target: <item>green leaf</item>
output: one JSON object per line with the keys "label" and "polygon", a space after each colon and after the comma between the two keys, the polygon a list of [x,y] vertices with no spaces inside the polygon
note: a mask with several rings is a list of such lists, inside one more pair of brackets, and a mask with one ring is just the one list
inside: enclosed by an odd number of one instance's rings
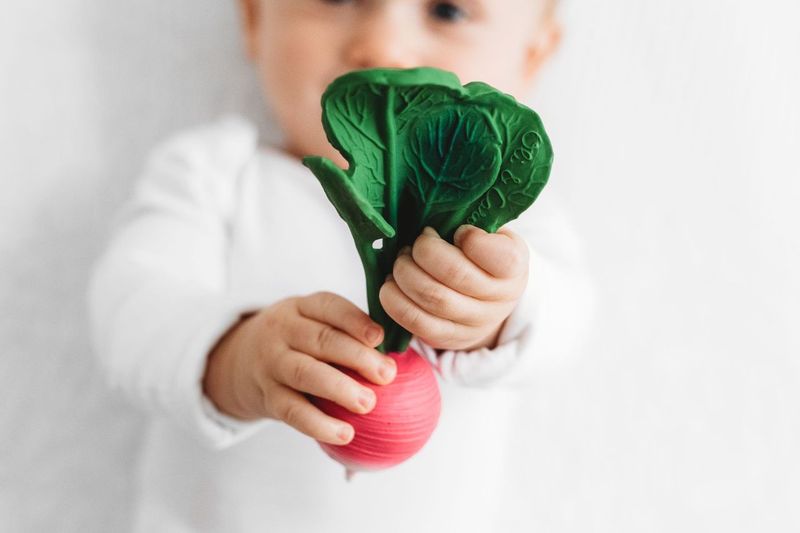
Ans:
{"label": "green leaf", "polygon": [[356,189],[352,180],[339,168],[328,159],[315,156],[303,158],[303,164],[312,170],[322,185],[327,196],[339,214],[349,225],[353,234],[361,241],[371,242],[384,237],[392,238],[395,234],[394,228],[386,222],[382,215]]}
{"label": "green leaf", "polygon": [[375,110],[382,106],[382,95],[369,85],[355,85],[351,84],[327,91],[324,101],[325,119],[325,128],[332,143],[344,156],[350,165],[349,176],[355,190],[376,209],[380,210],[384,208],[385,171],[385,155],[387,150],[379,122],[374,115]]}
{"label": "green leaf", "polygon": [[495,183],[483,196],[461,211],[463,220],[451,228],[443,228],[444,233],[449,235],[463,222],[477,226],[492,233],[518,216],[532,205],[547,182],[553,160],[552,148],[541,121],[537,114],[508,95],[503,94],[483,83],[475,82],[465,86],[475,104],[488,112],[493,123],[497,125],[502,147],[502,160]]}
{"label": "green leaf", "polygon": [[500,163],[500,140],[487,113],[480,109],[442,104],[420,116],[414,123],[406,145],[401,148],[408,175],[408,186],[423,208],[420,217],[420,225],[425,225],[431,214],[448,211],[473,202],[487,191],[494,183]]}

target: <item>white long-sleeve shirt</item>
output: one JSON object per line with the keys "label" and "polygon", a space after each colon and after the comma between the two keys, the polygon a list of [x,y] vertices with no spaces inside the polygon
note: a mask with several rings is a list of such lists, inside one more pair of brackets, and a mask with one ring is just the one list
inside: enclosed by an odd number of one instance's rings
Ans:
{"label": "white long-sleeve shirt", "polygon": [[440,422],[429,442],[418,454],[401,465],[376,473],[361,473],[347,484],[342,466],[330,459],[313,440],[278,420],[242,422],[220,413],[202,393],[201,381],[208,352],[241,315],[285,298],[324,290],[338,293],[366,310],[365,276],[346,224],[339,217],[311,172],[279,149],[259,145],[255,127],[241,118],[229,117],[208,126],[180,134],[154,151],[130,201],[115,220],[108,248],[95,265],[88,297],[96,353],[110,383],[153,414],[139,461],[136,531],[210,531],[229,532],[492,531],[501,523],[504,531],[524,531],[525,497],[509,479],[516,459],[507,453],[509,437],[527,422],[514,416],[514,405],[536,372],[567,359],[590,316],[591,292],[582,270],[578,240],[545,191],[534,206],[508,226],[525,237],[531,249],[531,274],[526,292],[502,331],[496,349],[437,352],[415,338],[412,345],[435,366],[443,399]]}

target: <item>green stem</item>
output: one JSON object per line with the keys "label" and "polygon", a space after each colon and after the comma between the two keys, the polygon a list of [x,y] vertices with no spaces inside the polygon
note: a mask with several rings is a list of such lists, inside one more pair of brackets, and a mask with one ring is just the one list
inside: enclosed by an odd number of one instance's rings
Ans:
{"label": "green stem", "polygon": [[397,146],[395,116],[395,99],[396,93],[395,88],[390,86],[387,91],[386,114],[385,124],[387,141],[386,144],[386,156],[385,175],[389,190],[389,195],[387,203],[389,208],[389,213],[388,222],[396,231],[398,228],[398,223],[399,195],[401,186],[397,174],[397,167],[395,159],[397,150]]}
{"label": "green stem", "polygon": [[367,290],[367,295],[369,314],[372,320],[379,324],[383,325],[388,317],[380,304],[379,295],[380,288],[382,284],[381,269],[378,260],[377,253],[373,249],[371,243],[365,242],[361,239],[356,240],[361,243],[357,248],[363,265],[366,280]]}
{"label": "green stem", "polygon": [[[389,317],[385,312],[380,304],[378,295],[387,275],[391,272],[399,249],[398,237],[390,239],[383,239],[383,247],[377,254],[370,248],[369,252],[375,259],[372,274],[367,273],[369,292],[373,294],[370,298],[370,309],[375,306],[376,311],[373,319],[384,327],[384,340],[378,349],[384,353],[405,351],[411,338],[411,334]],[[386,145],[385,176],[388,192],[386,203],[388,210],[387,222],[399,232],[399,208],[400,192],[403,185],[398,177],[396,158],[397,150],[397,140],[395,110],[396,89],[390,85],[387,89],[385,123]]]}
{"label": "green stem", "polygon": [[[379,257],[380,253],[372,248],[372,244],[359,240],[362,244],[357,247],[364,269],[366,279],[368,307],[370,318],[384,328],[384,340],[378,348],[382,353],[399,352],[405,351],[412,335],[390,318],[380,303],[379,293],[387,275],[391,270],[391,266],[382,265]],[[396,252],[389,254],[392,258],[396,256]]]}
{"label": "green stem", "polygon": [[392,321],[391,326],[386,329],[386,336],[382,346],[382,353],[402,353],[406,351],[412,337],[411,333],[406,330]]}

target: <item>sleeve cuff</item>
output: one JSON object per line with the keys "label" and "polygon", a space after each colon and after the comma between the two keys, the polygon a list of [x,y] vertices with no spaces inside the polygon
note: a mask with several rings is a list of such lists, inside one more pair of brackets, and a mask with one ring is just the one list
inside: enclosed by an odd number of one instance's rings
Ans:
{"label": "sleeve cuff", "polygon": [[229,447],[247,438],[257,432],[264,426],[277,421],[269,419],[263,419],[252,421],[245,421],[234,418],[219,411],[210,399],[203,394],[202,382],[205,371],[208,354],[218,341],[245,313],[256,310],[260,307],[237,304],[228,304],[210,311],[208,317],[195,329],[198,333],[187,347],[181,370],[178,374],[178,393],[175,397],[178,419],[183,427],[199,437],[202,443],[212,449],[221,449]]}
{"label": "sleeve cuff", "polygon": [[500,332],[495,349],[483,348],[475,350],[437,350],[415,336],[412,341],[412,347],[428,360],[444,381],[451,382],[470,387],[486,387],[498,385],[505,377],[514,374],[523,356],[528,357],[528,346],[531,335],[532,318],[535,313],[538,300],[535,287],[528,287],[516,307],[506,320]]}
{"label": "sleeve cuff", "polygon": [[530,386],[540,372],[555,368],[562,368],[574,361],[574,355],[581,346],[592,323],[594,304],[594,294],[589,280],[580,270],[570,269],[551,262],[531,248],[531,273],[528,285],[517,306],[506,321],[494,349],[484,348],[472,351],[447,350],[438,351],[415,337],[412,346],[431,363],[443,380],[474,387],[507,387],[514,388]]}

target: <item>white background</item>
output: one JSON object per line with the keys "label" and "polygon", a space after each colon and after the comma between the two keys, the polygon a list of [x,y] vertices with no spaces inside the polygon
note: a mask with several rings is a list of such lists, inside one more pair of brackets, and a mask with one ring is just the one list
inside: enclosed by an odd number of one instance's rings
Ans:
{"label": "white background", "polygon": [[[587,259],[598,288],[598,318],[577,365],[549,372],[531,393],[530,434],[517,444],[528,453],[524,471],[530,476],[530,532],[800,531],[800,327],[800,169],[800,3],[790,0],[574,0],[562,9],[567,33],[562,49],[544,74],[533,102],[551,132],[557,159],[548,193],[563,197],[586,244]],[[0,12],[0,531],[124,531],[131,486],[130,470],[141,429],[141,416],[105,390],[89,354],[84,296],[88,266],[103,246],[109,219],[128,193],[149,148],[171,132],[233,110],[263,117],[253,76],[240,54],[233,0],[57,0],[18,3],[4,0]]]}

